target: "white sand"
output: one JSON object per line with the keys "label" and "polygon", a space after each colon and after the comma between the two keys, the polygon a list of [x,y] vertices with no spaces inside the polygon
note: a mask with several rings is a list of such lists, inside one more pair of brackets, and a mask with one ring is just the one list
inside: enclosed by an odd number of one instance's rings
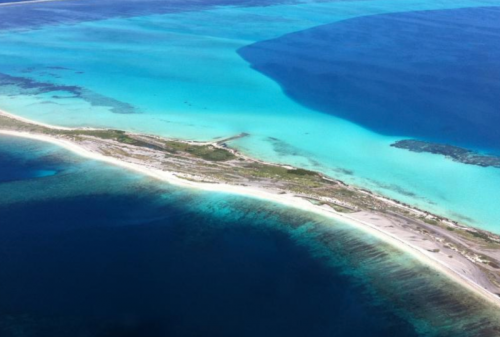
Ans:
{"label": "white sand", "polygon": [[[500,306],[500,299],[494,294],[482,287],[471,278],[458,272],[451,264],[456,263],[452,258],[447,262],[437,259],[433,253],[381,228],[380,224],[376,225],[368,221],[369,217],[362,217],[335,212],[331,209],[315,205],[304,199],[288,194],[278,194],[271,191],[254,187],[236,186],[225,184],[209,184],[190,181],[179,178],[174,173],[155,169],[122,161],[93,152],[77,144],[45,135],[38,135],[22,132],[0,130],[0,134],[11,136],[27,138],[55,144],[87,158],[101,161],[118,166],[179,186],[217,192],[238,194],[275,202],[310,212],[318,214],[353,225],[412,255],[420,261],[443,273],[456,282],[494,304]],[[15,118],[29,123],[41,125],[51,128],[63,129],[40,123],[35,123],[30,120],[15,116]],[[13,115],[0,110],[0,112],[12,117]]]}
{"label": "white sand", "polygon": [[2,115],[10,118],[16,120],[26,123],[40,126],[52,129],[59,130],[76,130],[76,128],[73,128],[56,126],[35,121],[16,115],[10,113],[4,110],[0,109],[0,115]]}
{"label": "white sand", "polygon": [[29,4],[38,3],[51,2],[55,2],[66,1],[64,0],[26,0],[28,1],[14,2],[4,3],[0,4],[0,6],[7,6],[18,5]]}

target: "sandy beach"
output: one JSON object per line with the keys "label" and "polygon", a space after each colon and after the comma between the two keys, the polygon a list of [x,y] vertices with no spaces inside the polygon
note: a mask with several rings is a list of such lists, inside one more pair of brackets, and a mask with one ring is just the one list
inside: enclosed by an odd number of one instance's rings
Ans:
{"label": "sandy beach", "polygon": [[[317,214],[352,225],[410,254],[423,263],[439,271],[461,285],[492,303],[500,307],[500,298],[490,289],[485,286],[487,282],[481,282],[484,278],[480,270],[470,263],[459,254],[452,258],[453,251],[440,254],[435,254],[435,246],[428,246],[433,243],[423,236],[417,240],[414,232],[406,230],[406,226],[372,212],[340,213],[329,207],[313,204],[308,200],[290,193],[279,193],[268,188],[252,186],[238,186],[221,183],[206,183],[185,179],[177,173],[131,162],[104,155],[89,147],[85,147],[69,140],[46,135],[8,130],[2,130],[0,125],[0,134],[8,136],[21,137],[54,144],[86,158],[100,161],[127,169],[178,186],[216,192],[237,194],[277,203]],[[37,122],[0,110],[0,114],[15,120],[55,130],[75,130],[70,128],[59,127]]]}
{"label": "sandy beach", "polygon": [[386,219],[378,218],[377,224],[369,220],[373,215],[369,213],[354,215],[343,214],[320,206],[315,205],[304,199],[291,195],[276,194],[269,190],[223,184],[207,184],[181,179],[173,173],[158,170],[122,161],[93,152],[74,143],[52,137],[12,131],[0,130],[1,135],[26,138],[49,143],[62,147],[83,157],[108,163],[164,181],[171,184],[188,188],[194,188],[208,191],[237,194],[274,202],[324,216],[339,221],[346,222],[361,229],[410,254],[422,262],[443,273],[461,285],[500,307],[500,299],[494,294],[483,288],[470,277],[456,271],[460,265],[453,265],[457,260],[450,260],[448,264],[439,259],[434,254],[419,246],[401,238],[397,232],[390,232],[382,227],[388,227],[392,224]]}
{"label": "sandy beach", "polygon": [[29,4],[38,3],[53,2],[57,2],[66,1],[64,0],[26,0],[28,1],[13,2],[9,2],[0,4],[0,6],[9,6],[18,5]]}

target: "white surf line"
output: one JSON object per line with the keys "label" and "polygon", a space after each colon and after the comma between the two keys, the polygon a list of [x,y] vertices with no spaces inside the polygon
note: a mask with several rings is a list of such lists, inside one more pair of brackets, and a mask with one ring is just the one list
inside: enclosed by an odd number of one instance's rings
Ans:
{"label": "white surf line", "polygon": [[0,7],[7,6],[11,6],[20,5],[38,3],[53,2],[57,2],[68,1],[66,0],[27,0],[29,1],[12,2],[6,3],[2,3],[1,2]]}
{"label": "white surf line", "polygon": [[151,168],[127,162],[91,151],[73,142],[43,135],[37,135],[23,132],[0,130],[0,134],[31,139],[55,144],[81,156],[115,165],[178,186],[208,191],[236,194],[274,202],[324,216],[328,218],[350,224],[380,239],[405,252],[409,253],[419,261],[442,273],[463,287],[480,296],[496,306],[500,306],[500,300],[497,296],[481,286],[472,279],[454,270],[450,266],[431,255],[423,249],[408,242],[382,229],[371,223],[343,214],[314,205],[304,199],[291,195],[278,195],[262,189],[221,184],[204,184],[186,180],[178,177],[175,173]]}
{"label": "white surf line", "polygon": [[[53,125],[35,121],[16,115],[10,113],[5,111],[5,110],[0,109],[0,116],[3,116],[16,120],[26,123],[40,126],[45,127],[50,129],[59,130],[71,131],[80,130],[98,130],[95,128],[86,127],[76,128],[57,126]],[[41,1],[65,1],[63,0],[38,0]],[[101,128],[104,129],[106,128]]]}

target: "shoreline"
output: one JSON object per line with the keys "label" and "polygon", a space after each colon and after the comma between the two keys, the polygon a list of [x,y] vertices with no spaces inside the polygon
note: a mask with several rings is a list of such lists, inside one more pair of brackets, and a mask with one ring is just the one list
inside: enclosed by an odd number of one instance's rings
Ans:
{"label": "shoreline", "polygon": [[11,2],[5,3],[1,3],[0,6],[13,6],[27,4],[40,3],[53,2],[57,2],[66,1],[64,0],[25,0],[27,1]]}
{"label": "shoreline", "polygon": [[[66,149],[80,156],[118,166],[177,186],[214,192],[235,194],[273,202],[323,216],[328,218],[346,223],[364,231],[411,255],[428,266],[440,272],[463,287],[487,300],[500,308],[500,298],[492,292],[486,289],[473,279],[459,272],[435,256],[435,254],[385,229],[365,217],[378,216],[377,213],[366,212],[366,216],[363,217],[357,213],[353,215],[338,212],[331,208],[324,207],[324,205],[317,205],[302,197],[294,195],[277,193],[269,189],[246,186],[238,186],[221,183],[214,184],[184,179],[174,172],[162,170],[129,162],[93,151],[76,142],[51,136],[26,132],[7,130],[0,130],[0,135],[25,138],[50,143]],[[0,114],[15,120],[32,125],[36,125],[53,130],[62,130],[69,131],[82,129],[64,128],[36,122],[0,110]]]}

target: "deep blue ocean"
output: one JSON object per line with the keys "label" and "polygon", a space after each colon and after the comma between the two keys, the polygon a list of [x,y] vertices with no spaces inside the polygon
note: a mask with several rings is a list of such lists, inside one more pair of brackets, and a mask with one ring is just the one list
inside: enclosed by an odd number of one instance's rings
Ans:
{"label": "deep blue ocean", "polygon": [[170,187],[140,176],[73,156],[55,146],[0,137],[0,164],[4,179],[0,184],[0,337],[105,336],[109,337],[212,336],[472,336],[492,336],[500,331],[491,308],[407,255],[349,226],[269,203],[226,195],[209,194]]}
{"label": "deep blue ocean", "polygon": [[500,109],[500,9],[495,7],[459,9],[424,11],[367,16],[320,26],[254,44],[240,49],[240,54],[257,70],[269,76],[280,84],[285,93],[300,103],[316,110],[342,117],[382,134],[417,138],[500,152]]}

